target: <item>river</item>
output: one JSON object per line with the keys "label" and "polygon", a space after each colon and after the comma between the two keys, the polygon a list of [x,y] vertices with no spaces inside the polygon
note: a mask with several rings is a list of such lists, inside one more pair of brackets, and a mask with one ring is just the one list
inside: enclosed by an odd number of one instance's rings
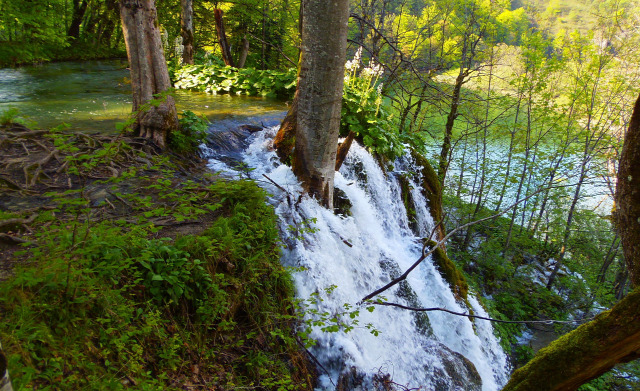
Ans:
{"label": "river", "polygon": [[[50,128],[66,123],[73,130],[85,130],[107,132],[115,131],[115,123],[124,121],[131,112],[132,97],[126,61],[117,60],[106,61],[62,62],[16,68],[8,68],[0,69],[0,115],[7,110],[13,108],[17,109],[22,117],[26,117],[31,127]],[[233,117],[252,117],[280,113],[286,110],[286,105],[280,101],[258,97],[219,95],[213,95],[197,92],[177,90],[175,95],[178,112],[186,109],[207,116],[211,121]]]}

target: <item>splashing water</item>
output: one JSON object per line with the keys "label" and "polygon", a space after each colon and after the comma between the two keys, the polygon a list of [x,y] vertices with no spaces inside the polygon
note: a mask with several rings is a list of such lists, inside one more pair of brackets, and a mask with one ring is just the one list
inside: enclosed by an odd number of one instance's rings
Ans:
{"label": "splashing water", "polygon": [[[318,311],[339,314],[345,312],[344,303],[355,307],[362,297],[387,283],[405,270],[421,256],[421,239],[411,231],[397,176],[420,171],[408,157],[396,162],[394,171],[384,173],[371,155],[362,147],[354,143],[344,164],[335,179],[335,186],[351,201],[350,216],[337,215],[319,205],[315,200],[304,197],[298,200],[301,189],[290,168],[280,163],[271,146],[276,127],[252,135],[244,154],[244,164],[253,170],[249,174],[272,194],[271,201],[278,215],[284,243],[282,262],[287,266],[299,267],[302,271],[294,273],[298,298],[307,299],[314,294],[321,299],[314,302]],[[478,320],[474,324],[466,318],[439,312],[417,314],[397,308],[377,307],[371,313],[362,306],[357,319],[359,323],[349,332],[322,332],[318,326],[309,335],[318,342],[311,350],[321,365],[319,384],[320,389],[335,389],[338,384],[347,389],[373,389],[375,382],[385,378],[405,387],[426,390],[497,390],[506,382],[509,370],[506,357],[500,347],[489,322]],[[457,302],[448,284],[440,275],[429,258],[409,275],[406,281],[383,293],[388,301],[423,307],[442,307],[458,312],[469,311],[463,304]],[[416,179],[410,177],[411,197],[415,205],[418,236],[428,236],[434,224]],[[215,151],[209,150],[210,168],[236,177],[241,174],[215,157]],[[469,303],[476,314],[486,316],[486,312],[474,297],[469,296]],[[280,189],[264,179],[263,173],[278,184]],[[367,323],[380,332],[378,336],[373,335]]]}

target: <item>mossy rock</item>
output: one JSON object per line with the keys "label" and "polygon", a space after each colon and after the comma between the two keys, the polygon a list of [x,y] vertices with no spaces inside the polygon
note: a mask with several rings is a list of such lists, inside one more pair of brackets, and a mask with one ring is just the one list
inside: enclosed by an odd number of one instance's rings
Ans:
{"label": "mossy rock", "polygon": [[640,324],[638,320],[640,304],[640,288],[636,288],[610,310],[601,313],[593,320],[564,335],[541,350],[523,367],[514,372],[508,384],[504,387],[503,391],[554,390],[575,390],[583,383],[598,376],[612,368],[615,364],[629,361],[640,357]]}
{"label": "mossy rock", "polygon": [[430,212],[436,224],[440,222],[437,232],[438,236],[438,240],[442,240],[446,234],[445,228],[442,222],[443,218],[442,199],[442,190],[437,174],[427,159],[414,149],[411,149],[411,155],[418,167],[420,167],[422,176],[422,188],[423,194],[428,201]]}
{"label": "mossy rock", "polygon": [[352,212],[351,210],[353,206],[351,202],[344,191],[336,187],[334,190],[334,197],[333,195],[334,203],[334,213],[337,215],[348,216],[352,216]]}
{"label": "mossy rock", "polygon": [[[405,281],[401,281],[398,285],[398,290],[397,295],[406,301],[408,305],[417,308],[422,306],[417,295],[410,285]],[[412,313],[417,330],[422,334],[426,336],[433,336],[433,330],[427,312],[419,312],[413,311]],[[401,275],[401,270],[395,262],[386,258],[382,258],[379,263],[382,269],[389,273],[390,279],[395,279]]]}
{"label": "mossy rock", "polygon": [[399,175],[398,180],[400,187],[402,201],[405,207],[407,214],[409,227],[415,235],[418,233],[418,223],[415,208],[415,201],[411,195],[411,187],[408,178],[404,175]]}
{"label": "mossy rock", "polygon": [[448,257],[445,252],[441,247],[437,247],[437,243],[434,241],[429,241],[429,246],[436,247],[432,255],[432,258],[436,267],[444,279],[449,283],[454,294],[458,300],[461,300],[467,303],[468,290],[469,288],[465,277],[457,267]]}

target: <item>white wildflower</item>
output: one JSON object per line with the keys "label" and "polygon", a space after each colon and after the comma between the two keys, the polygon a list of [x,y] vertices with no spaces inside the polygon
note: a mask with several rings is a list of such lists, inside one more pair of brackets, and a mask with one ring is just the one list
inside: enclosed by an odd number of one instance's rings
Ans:
{"label": "white wildflower", "polygon": [[383,83],[381,83],[377,86],[376,90],[378,95],[380,95],[382,93]]}
{"label": "white wildflower", "polygon": [[359,47],[354,56],[354,57],[353,61],[358,64],[360,63],[362,54],[362,47]]}
{"label": "white wildflower", "polygon": [[372,68],[366,67],[368,68],[365,68],[361,71],[360,76],[363,78],[370,78],[374,76],[375,76],[375,72]]}

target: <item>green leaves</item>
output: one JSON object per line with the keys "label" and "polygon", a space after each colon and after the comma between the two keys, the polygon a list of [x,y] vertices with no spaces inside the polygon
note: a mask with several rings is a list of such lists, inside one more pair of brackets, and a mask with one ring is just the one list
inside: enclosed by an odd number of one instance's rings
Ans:
{"label": "green leaves", "polygon": [[284,99],[289,99],[293,96],[297,82],[295,70],[291,69],[285,72],[268,70],[259,70],[248,68],[240,69],[217,65],[188,65],[174,70],[175,79],[174,86],[179,89],[195,89],[214,94],[224,93],[240,95],[259,96]]}

